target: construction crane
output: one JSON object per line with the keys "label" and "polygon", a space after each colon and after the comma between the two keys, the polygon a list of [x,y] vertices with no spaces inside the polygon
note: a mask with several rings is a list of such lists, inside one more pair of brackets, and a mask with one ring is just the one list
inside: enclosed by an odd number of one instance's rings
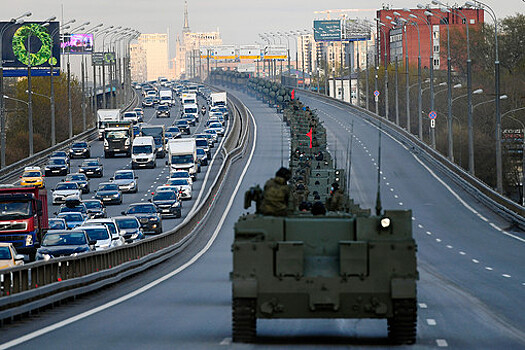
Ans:
{"label": "construction crane", "polygon": [[330,20],[330,14],[333,13],[339,13],[343,14],[349,12],[372,12],[377,10],[375,9],[333,9],[331,10],[326,10],[318,11],[314,11],[315,14],[317,14],[321,13],[326,14],[328,20],[329,18]]}

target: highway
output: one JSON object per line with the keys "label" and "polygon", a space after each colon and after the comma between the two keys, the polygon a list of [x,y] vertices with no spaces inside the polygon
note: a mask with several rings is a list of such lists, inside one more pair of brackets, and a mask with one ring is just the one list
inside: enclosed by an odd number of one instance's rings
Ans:
{"label": "highway", "polygon": [[[256,141],[253,157],[246,157],[234,164],[229,178],[242,181],[227,181],[212,210],[212,214],[201,227],[196,239],[188,243],[183,251],[163,264],[122,283],[4,327],[0,335],[0,349],[7,347],[9,341],[19,349],[93,348],[140,349],[149,348],[161,349],[256,348],[306,348],[310,349],[341,348],[388,348],[386,320],[258,320],[258,344],[231,344],[231,289],[229,278],[234,223],[242,212],[244,191],[254,184],[262,184],[273,175],[281,163],[281,116],[254,99],[238,92],[234,92],[252,112],[256,125]],[[382,200],[384,209],[412,209],[414,236],[418,244],[418,266],[420,277],[418,285],[418,339],[412,349],[441,348],[466,349],[525,348],[525,316],[521,310],[525,310],[524,234],[507,229],[510,224],[491,212],[438,171],[423,162],[417,155],[390,137],[382,135]],[[362,120],[349,110],[300,94],[301,100],[317,111],[327,130],[330,147],[343,165],[353,125],[351,195],[364,208],[375,207],[378,134],[377,127]],[[137,170],[141,182],[139,195],[125,195],[124,205],[145,198],[145,188],[167,175],[161,167],[151,170]],[[107,178],[115,170],[129,165],[129,159],[123,158],[111,162],[104,171]]]}

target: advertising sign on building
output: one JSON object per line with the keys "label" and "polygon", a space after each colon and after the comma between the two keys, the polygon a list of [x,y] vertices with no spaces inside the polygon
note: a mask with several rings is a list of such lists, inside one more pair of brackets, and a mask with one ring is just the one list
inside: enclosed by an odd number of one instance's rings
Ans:
{"label": "advertising sign on building", "polygon": [[341,20],[314,20],[314,39],[317,43],[317,41],[341,41]]}
{"label": "advertising sign on building", "polygon": [[27,74],[26,70],[19,68],[26,68],[30,66],[35,75],[40,75],[44,76],[50,74],[50,67],[53,66],[57,71],[60,66],[60,49],[59,26],[59,22],[51,22],[45,27],[42,22],[31,22],[19,24],[15,24],[8,22],[0,22],[0,33],[4,33],[2,39],[2,58],[4,70],[15,69],[21,74],[5,72],[5,76],[23,76]]}
{"label": "advertising sign on building", "polygon": [[88,54],[93,52],[93,43],[94,41],[93,34],[68,34],[64,36],[61,45],[63,52],[73,54]]}

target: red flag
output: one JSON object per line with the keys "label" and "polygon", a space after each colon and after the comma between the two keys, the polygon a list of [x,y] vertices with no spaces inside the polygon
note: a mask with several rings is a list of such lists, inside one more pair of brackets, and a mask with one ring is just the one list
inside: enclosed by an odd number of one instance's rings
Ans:
{"label": "red flag", "polygon": [[295,89],[292,89],[291,94],[291,99],[294,100],[295,98]]}
{"label": "red flag", "polygon": [[310,148],[312,148],[312,142],[313,132],[312,127],[309,132],[305,135],[309,137],[310,141],[309,149]]}

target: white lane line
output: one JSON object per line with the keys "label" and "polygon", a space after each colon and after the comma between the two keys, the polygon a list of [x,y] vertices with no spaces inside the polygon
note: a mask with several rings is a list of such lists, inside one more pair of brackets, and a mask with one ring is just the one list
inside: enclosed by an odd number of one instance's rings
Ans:
{"label": "white lane line", "polygon": [[429,231],[426,231],[427,236],[428,235],[432,235],[433,234]]}
{"label": "white lane line", "polygon": [[418,223],[418,228],[423,229],[423,225],[419,224]]}
{"label": "white lane line", "polygon": [[459,254],[462,255],[466,255],[466,253],[462,251],[460,251]]}
{"label": "white lane line", "polygon": [[491,267],[487,267],[489,266],[485,267],[485,269],[489,271],[493,271],[493,268]]}
{"label": "white lane line", "polygon": [[472,262],[476,264],[480,263],[478,262],[480,261],[476,259],[472,259]]}
{"label": "white lane line", "polygon": [[219,345],[226,346],[227,346],[231,345],[232,341],[232,338],[224,338],[220,343]]}
{"label": "white lane line", "polygon": [[436,343],[438,347],[448,347],[448,344],[446,340],[444,339],[436,339]]}
{"label": "white lane line", "polygon": [[452,249],[454,247],[450,245],[445,246],[449,249]]}
{"label": "white lane line", "polygon": [[402,206],[403,206],[403,202],[399,202],[399,205]]}
{"label": "white lane line", "polygon": [[440,243],[442,240],[438,238],[436,238],[436,242]]}
{"label": "white lane line", "polygon": [[68,325],[119,304],[145,292],[161,283],[178,274],[196,262],[200,257],[206,253],[214,242],[226,219],[233,204],[235,198],[252,160],[257,139],[257,125],[253,116],[249,110],[248,111],[254,124],[254,137],[253,146],[249,157],[237,184],[218,224],[215,230],[204,248],[197,253],[193,258],[178,268],[158,279],[153,281],[146,285],[128,294],[90,310],[38,330],[7,342],[0,345],[0,350],[3,350],[23,343]]}
{"label": "white lane line", "polygon": [[507,274],[502,274],[502,277],[509,278],[511,278],[511,275]]}
{"label": "white lane line", "polygon": [[419,308],[423,309],[427,309],[427,304],[425,303],[419,303]]}
{"label": "white lane line", "polygon": [[437,325],[437,321],[436,323],[435,319],[426,319],[426,321],[429,326],[433,326]]}
{"label": "white lane line", "polygon": [[398,199],[400,197],[398,195],[394,195],[394,198]]}

